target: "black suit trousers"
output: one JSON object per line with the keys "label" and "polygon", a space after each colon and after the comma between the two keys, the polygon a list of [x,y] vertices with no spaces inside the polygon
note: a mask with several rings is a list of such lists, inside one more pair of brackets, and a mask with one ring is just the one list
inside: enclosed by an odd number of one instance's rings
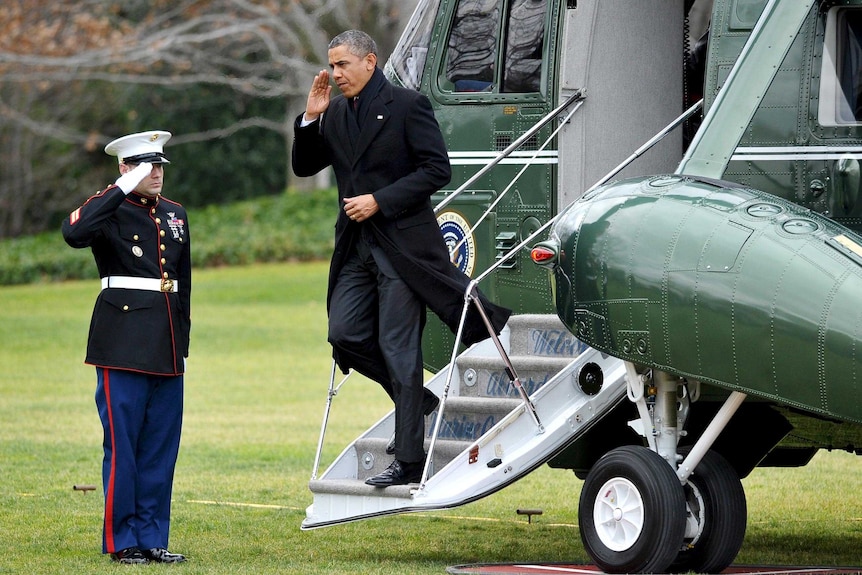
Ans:
{"label": "black suit trousers", "polygon": [[393,400],[395,407],[395,457],[404,462],[417,462],[424,460],[424,419],[423,408],[424,390],[421,340],[425,317],[425,306],[395,271],[388,259],[369,234],[362,234],[338,275],[331,295],[329,313],[329,340],[339,356],[346,359],[360,373],[379,383]]}

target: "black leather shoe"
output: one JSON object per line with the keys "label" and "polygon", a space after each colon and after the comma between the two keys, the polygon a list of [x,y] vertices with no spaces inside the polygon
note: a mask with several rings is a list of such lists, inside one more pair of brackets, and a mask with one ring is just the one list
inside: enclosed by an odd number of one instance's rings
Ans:
{"label": "black leather shoe", "polygon": [[123,564],[145,564],[149,563],[149,559],[143,554],[141,550],[136,547],[131,547],[111,554],[111,559],[116,562]]}
{"label": "black leather shoe", "polygon": [[394,455],[395,451],[395,434],[393,433],[391,437],[389,442],[386,447],[385,452],[388,455]]}
{"label": "black leather shoe", "polygon": [[403,485],[411,483],[418,483],[421,479],[424,462],[405,463],[395,459],[384,471],[365,480],[365,484],[381,487],[385,487],[397,485]]}
{"label": "black leather shoe", "polygon": [[166,549],[162,548],[152,548],[143,552],[143,555],[151,561],[161,563],[177,563],[186,561],[186,557],[184,555],[170,552]]}

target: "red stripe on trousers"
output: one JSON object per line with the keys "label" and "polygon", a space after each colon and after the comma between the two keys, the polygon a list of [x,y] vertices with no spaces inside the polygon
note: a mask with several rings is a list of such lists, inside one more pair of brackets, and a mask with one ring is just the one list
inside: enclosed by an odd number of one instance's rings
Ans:
{"label": "red stripe on trousers", "polygon": [[105,394],[110,432],[111,450],[111,464],[105,502],[105,524],[104,526],[107,550],[110,554],[116,552],[113,535],[113,511],[114,489],[114,479],[116,471],[116,447],[110,395],[110,378],[108,369],[103,369],[103,383]]}

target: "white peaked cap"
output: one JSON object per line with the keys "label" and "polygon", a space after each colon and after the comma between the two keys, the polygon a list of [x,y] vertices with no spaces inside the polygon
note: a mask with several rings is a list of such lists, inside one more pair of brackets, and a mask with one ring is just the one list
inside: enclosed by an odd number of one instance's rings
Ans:
{"label": "white peaked cap", "polygon": [[163,147],[172,136],[170,132],[157,130],[130,134],[114,140],[105,146],[105,151],[108,155],[117,156],[120,163],[140,163],[144,162],[157,163],[170,163],[163,152]]}

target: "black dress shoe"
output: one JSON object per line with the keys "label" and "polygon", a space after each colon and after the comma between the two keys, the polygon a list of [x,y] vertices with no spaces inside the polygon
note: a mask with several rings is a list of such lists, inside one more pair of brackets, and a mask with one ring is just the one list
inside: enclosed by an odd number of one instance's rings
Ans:
{"label": "black dress shoe", "polygon": [[393,433],[391,437],[389,442],[386,447],[385,452],[388,455],[394,455],[395,451],[395,434]]}
{"label": "black dress shoe", "polygon": [[152,548],[143,552],[143,555],[151,561],[161,563],[177,563],[186,561],[186,557],[184,555],[170,552],[164,548]]}
{"label": "black dress shoe", "polygon": [[377,475],[367,478],[365,484],[381,487],[385,487],[397,485],[403,485],[411,483],[418,483],[421,479],[424,462],[406,463],[395,459],[385,470]]}
{"label": "black dress shoe", "polygon": [[143,554],[141,550],[136,547],[131,547],[111,554],[111,559],[116,562],[123,564],[145,564],[149,563],[149,559]]}

